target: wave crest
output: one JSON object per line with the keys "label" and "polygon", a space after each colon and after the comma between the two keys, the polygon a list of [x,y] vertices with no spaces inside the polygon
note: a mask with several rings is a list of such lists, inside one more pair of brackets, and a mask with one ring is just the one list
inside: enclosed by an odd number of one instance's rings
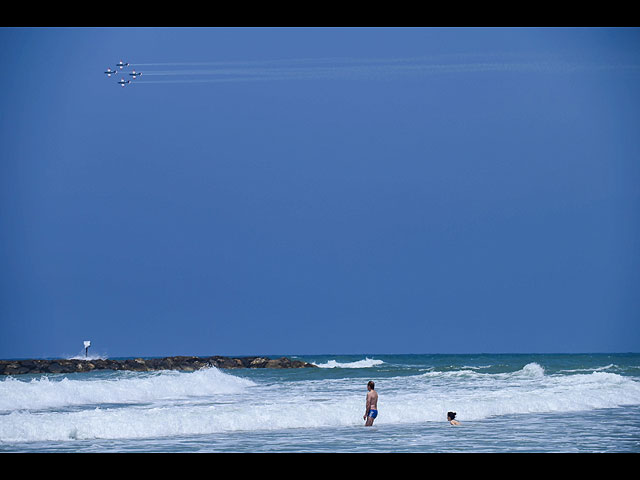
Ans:
{"label": "wave crest", "polygon": [[32,379],[28,382],[10,377],[0,383],[0,412],[9,412],[19,410],[38,410],[86,405],[117,404],[160,403],[172,399],[180,399],[221,394],[240,393],[250,386],[255,385],[252,381],[227,374],[214,367],[191,372],[166,371],[140,374],[131,372],[125,377],[105,379],[95,378],[88,380],[78,380],[66,378],[59,380],[53,380],[46,376]]}
{"label": "wave crest", "polygon": [[371,359],[367,357],[365,359],[353,362],[339,362],[335,360],[330,360],[323,364],[313,364],[320,368],[369,368],[384,364],[383,360]]}

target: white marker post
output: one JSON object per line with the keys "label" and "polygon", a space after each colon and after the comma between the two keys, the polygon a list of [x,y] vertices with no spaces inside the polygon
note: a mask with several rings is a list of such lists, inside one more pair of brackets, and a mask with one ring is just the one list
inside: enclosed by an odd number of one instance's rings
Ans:
{"label": "white marker post", "polygon": [[89,346],[90,348],[91,343],[90,341],[84,341],[85,353],[85,357],[87,357],[88,351]]}

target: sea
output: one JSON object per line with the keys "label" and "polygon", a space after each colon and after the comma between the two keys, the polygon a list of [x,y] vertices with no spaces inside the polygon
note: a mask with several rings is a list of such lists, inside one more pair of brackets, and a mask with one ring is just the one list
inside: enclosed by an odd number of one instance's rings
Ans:
{"label": "sea", "polygon": [[[146,372],[112,371],[66,374],[19,375],[0,378],[0,452],[104,453],[190,453],[623,453],[640,452],[640,354],[624,354],[453,354],[279,355],[312,363],[320,368],[286,369],[205,369],[192,372],[166,371]],[[364,427],[366,384],[372,379],[379,396],[378,415],[372,427]],[[453,426],[446,419],[447,412],[454,411],[461,425]]]}

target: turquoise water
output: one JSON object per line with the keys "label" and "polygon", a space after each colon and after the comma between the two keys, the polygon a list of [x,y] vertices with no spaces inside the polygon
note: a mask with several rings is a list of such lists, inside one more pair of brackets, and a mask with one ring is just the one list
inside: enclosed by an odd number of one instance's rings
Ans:
{"label": "turquoise water", "polygon": [[[288,356],[311,362],[322,368],[281,370],[263,369],[227,370],[208,369],[196,372],[99,372],[82,374],[22,376],[0,379],[0,452],[640,452],[640,354],[544,355],[367,355]],[[374,380],[379,394],[379,415],[371,429],[362,427],[368,380]],[[455,427],[446,423],[446,411],[455,410],[462,425]]]}

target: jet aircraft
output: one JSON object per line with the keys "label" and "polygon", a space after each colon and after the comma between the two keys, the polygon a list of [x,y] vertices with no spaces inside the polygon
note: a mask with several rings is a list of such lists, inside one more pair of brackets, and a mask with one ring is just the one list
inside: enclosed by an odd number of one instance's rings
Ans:
{"label": "jet aircraft", "polygon": [[108,69],[104,72],[109,78],[112,74],[115,74],[116,72],[114,69],[113,72],[110,68],[106,68]]}
{"label": "jet aircraft", "polygon": [[119,82],[116,83],[120,84],[123,87],[125,87],[125,85],[131,83],[131,81],[129,80],[125,81],[123,77]]}
{"label": "jet aircraft", "polygon": [[123,63],[122,59],[116,66],[117,67],[119,67],[121,69],[126,66],[130,66],[129,65],[128,61],[127,63]]}
{"label": "jet aircraft", "polygon": [[142,72],[140,72],[136,73],[134,69],[131,74],[130,72],[129,75],[133,77],[134,80],[137,76],[141,76],[142,74]]}

